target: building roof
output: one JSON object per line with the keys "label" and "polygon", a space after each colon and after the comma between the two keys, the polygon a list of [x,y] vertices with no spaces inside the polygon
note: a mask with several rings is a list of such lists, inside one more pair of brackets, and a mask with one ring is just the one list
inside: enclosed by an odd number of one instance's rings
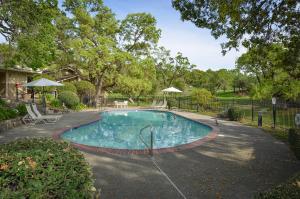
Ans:
{"label": "building roof", "polygon": [[40,73],[40,72],[32,70],[31,68],[26,67],[22,67],[17,65],[13,67],[6,67],[2,65],[0,65],[0,71],[13,71],[23,73],[33,74],[37,74]]}

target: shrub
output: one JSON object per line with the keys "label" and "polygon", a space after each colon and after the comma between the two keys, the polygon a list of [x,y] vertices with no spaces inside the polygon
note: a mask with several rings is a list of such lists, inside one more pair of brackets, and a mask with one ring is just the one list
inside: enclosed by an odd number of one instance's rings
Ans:
{"label": "shrub", "polygon": [[9,108],[0,107],[0,121],[4,120],[13,119],[11,118],[16,118],[18,115],[18,110]]}
{"label": "shrub", "polygon": [[8,106],[7,105],[7,104],[4,100],[0,98],[0,107]]}
{"label": "shrub", "polygon": [[227,115],[229,119],[229,120],[234,121],[239,121],[241,119],[242,115],[240,111],[238,111],[240,110],[234,107],[230,107],[227,111]]}
{"label": "shrub", "polygon": [[46,101],[50,102],[48,101],[51,101],[55,99],[55,96],[52,94],[45,94],[46,100]]}
{"label": "shrub", "polygon": [[198,89],[193,89],[191,95],[191,96],[193,100],[194,101],[198,104],[203,107],[208,105],[213,99],[214,98],[211,92],[203,88],[201,89],[196,88]]}
{"label": "shrub", "polygon": [[0,198],[93,198],[95,191],[91,177],[91,169],[80,152],[65,142],[56,142],[49,138],[36,138],[32,139],[24,139],[15,141],[8,144],[0,145]]}
{"label": "shrub", "polygon": [[77,93],[77,90],[75,86],[73,86],[75,85],[69,82],[64,82],[63,84],[64,86],[57,87],[58,92],[60,93],[66,91],[72,91],[73,93]]}
{"label": "shrub", "polygon": [[77,90],[78,95],[80,95],[82,97],[86,95],[91,96],[95,95],[95,86],[91,83],[87,81],[77,81],[79,82],[75,82],[74,84]]}
{"label": "shrub", "polygon": [[297,158],[300,159],[300,129],[289,129],[288,138],[289,143],[292,150]]}
{"label": "shrub", "polygon": [[167,104],[169,109],[173,107],[177,107],[178,105],[178,103],[176,99],[174,98],[168,98],[167,100]]}
{"label": "shrub", "polygon": [[79,103],[73,107],[71,108],[76,111],[80,111],[86,108],[86,105],[82,104],[83,103]]}
{"label": "shrub", "polygon": [[50,106],[53,107],[58,108],[62,107],[62,105],[61,101],[57,99],[54,99],[50,102]]}
{"label": "shrub", "polygon": [[79,105],[79,99],[75,92],[69,91],[64,91],[62,92],[58,95],[58,99],[63,103],[69,108],[75,107],[78,103]]}
{"label": "shrub", "polygon": [[16,108],[18,112],[19,115],[22,116],[26,115],[27,114],[27,110],[25,104],[18,104]]}

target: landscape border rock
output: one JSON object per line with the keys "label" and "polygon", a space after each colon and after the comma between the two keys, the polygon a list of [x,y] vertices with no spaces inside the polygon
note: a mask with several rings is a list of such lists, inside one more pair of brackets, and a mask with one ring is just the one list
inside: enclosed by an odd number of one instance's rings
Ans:
{"label": "landscape border rock", "polygon": [[17,118],[1,121],[0,122],[0,133],[8,130],[15,127],[20,126],[24,123],[22,122],[21,118],[23,117],[17,117]]}

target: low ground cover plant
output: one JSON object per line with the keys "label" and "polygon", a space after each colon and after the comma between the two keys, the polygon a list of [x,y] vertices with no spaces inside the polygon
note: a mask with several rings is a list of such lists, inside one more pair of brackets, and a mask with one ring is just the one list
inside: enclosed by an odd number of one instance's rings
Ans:
{"label": "low ground cover plant", "polygon": [[297,173],[296,175],[287,181],[287,182],[275,187],[270,190],[269,191],[260,193],[255,196],[255,199],[299,199],[300,197],[300,173]]}
{"label": "low ground cover plant", "polygon": [[35,138],[33,139],[23,139],[12,142],[8,144],[0,145],[0,198],[92,198],[96,190],[93,185],[93,181],[91,177],[91,171],[90,167],[85,160],[82,154],[68,143],[64,142],[57,142],[49,138]]}

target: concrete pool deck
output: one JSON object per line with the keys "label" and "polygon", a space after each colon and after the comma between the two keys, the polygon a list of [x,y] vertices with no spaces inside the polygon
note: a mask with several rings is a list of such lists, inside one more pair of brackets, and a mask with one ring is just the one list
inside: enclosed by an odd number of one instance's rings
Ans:
{"label": "concrete pool deck", "polygon": [[[261,130],[256,128],[245,126],[239,123],[220,120],[218,127],[220,131],[216,139],[206,142],[201,145],[191,149],[170,153],[157,154],[154,156],[156,161],[160,167],[170,178],[187,198],[235,198],[240,199],[252,198],[254,194],[258,191],[266,190],[286,180],[295,173],[300,171],[300,161],[297,160],[287,146]],[[176,190],[165,177],[153,164],[150,158],[146,155],[131,155],[83,152],[87,160],[92,166],[94,175],[96,188],[101,189],[101,198],[106,199],[132,199],[136,198],[159,199],[169,198],[171,199],[182,198]],[[9,142],[18,138],[31,137],[51,137],[55,131],[62,128],[66,128],[89,122],[99,113],[95,111],[71,113],[65,115],[55,124],[28,126],[21,126],[0,134],[0,144]],[[192,113],[180,112],[175,113],[215,126],[215,120],[210,117]]]}

